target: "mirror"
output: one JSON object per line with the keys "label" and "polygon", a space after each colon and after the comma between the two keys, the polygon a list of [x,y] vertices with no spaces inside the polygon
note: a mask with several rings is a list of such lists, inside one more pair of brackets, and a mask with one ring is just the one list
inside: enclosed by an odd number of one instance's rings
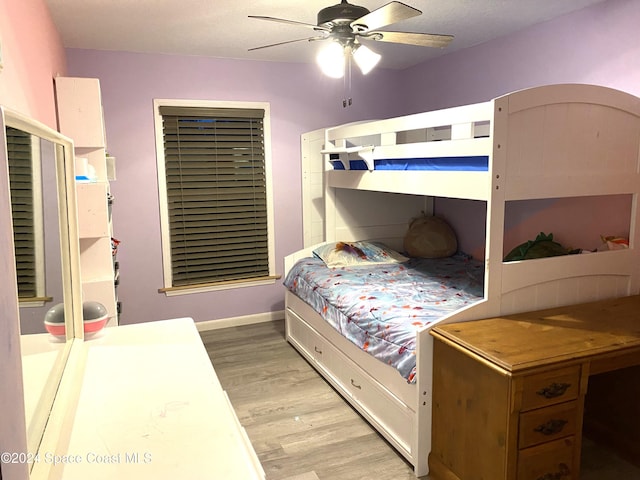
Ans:
{"label": "mirror", "polygon": [[[37,453],[74,338],[82,338],[81,300],[71,287],[73,278],[79,278],[79,263],[77,251],[77,229],[74,215],[69,223],[69,212],[76,212],[72,141],[48,127],[9,110],[0,107],[0,148],[6,149],[9,171],[16,264],[16,280],[18,284],[20,337],[27,446],[28,453]],[[63,303],[65,332],[63,336],[56,337],[45,331],[44,320],[49,308]],[[72,249],[72,238],[76,243]]]}

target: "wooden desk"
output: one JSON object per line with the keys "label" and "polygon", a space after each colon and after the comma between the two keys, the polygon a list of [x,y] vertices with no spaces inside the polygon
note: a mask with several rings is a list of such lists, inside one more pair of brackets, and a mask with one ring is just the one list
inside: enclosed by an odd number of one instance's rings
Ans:
{"label": "wooden desk", "polygon": [[[640,295],[489,319],[437,326],[431,332],[434,338],[434,357],[432,449],[429,459],[430,477],[439,480],[575,480],[579,478],[581,442],[583,425],[612,445],[625,446],[627,458],[640,458],[640,309]],[[618,415],[612,411],[611,404],[617,404]]]}

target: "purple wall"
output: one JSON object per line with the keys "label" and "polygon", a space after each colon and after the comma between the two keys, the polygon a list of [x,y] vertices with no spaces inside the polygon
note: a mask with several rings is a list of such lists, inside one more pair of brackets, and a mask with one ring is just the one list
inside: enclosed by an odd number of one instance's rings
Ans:
{"label": "purple wall", "polygon": [[[179,316],[192,316],[198,321],[277,311],[283,308],[282,286],[257,287],[168,298],[156,292],[162,285],[161,259],[152,103],[154,98],[266,101],[271,102],[273,168],[276,232],[276,258],[280,274],[283,256],[300,248],[302,244],[299,139],[301,133],[323,127],[362,119],[379,118],[487,100],[498,95],[529,86],[562,82],[598,83],[640,95],[640,47],[637,30],[640,19],[640,3],[636,0],[609,0],[589,8],[504,38],[446,56],[402,72],[378,70],[368,76],[354,79],[354,106],[342,109],[343,82],[322,78],[314,65],[251,62],[235,60],[79,50],[68,50],[69,75],[99,78],[101,82],[109,151],[117,157],[117,181],[112,185],[116,201],[113,212],[115,236],[122,241],[119,257],[121,268],[120,298],[123,302],[123,323],[133,323]],[[442,211],[456,210],[476,216],[478,209],[474,206],[442,203]],[[459,232],[471,249],[479,247],[463,221]]]}
{"label": "purple wall", "polygon": [[[400,100],[391,95],[398,90],[384,87],[395,83],[397,72],[378,71],[376,77],[357,77],[353,79],[353,106],[342,108],[343,83],[328,80],[312,65],[253,62],[223,59],[78,50],[68,50],[69,75],[100,78],[109,152],[117,158],[117,180],[111,185],[115,200],[113,210],[114,236],[122,242],[119,249],[120,275],[119,297],[123,304],[122,323],[132,323],[189,315],[198,321],[255,314],[283,309],[283,287],[279,281],[273,286],[245,288],[167,298],[156,290],[163,286],[155,145],[152,102],[155,98],[254,101],[270,101],[271,117],[276,257],[277,273],[282,274],[283,257],[302,247],[300,137],[302,133],[323,127],[382,115]],[[369,98],[378,98],[374,104]]]}
{"label": "purple wall", "polygon": [[401,90],[407,93],[403,106],[404,114],[485,101],[519,89],[553,83],[586,83],[608,86],[640,96],[640,2],[636,0],[608,0],[582,10],[530,28],[516,34],[490,41],[481,45],[450,54],[404,71]]}

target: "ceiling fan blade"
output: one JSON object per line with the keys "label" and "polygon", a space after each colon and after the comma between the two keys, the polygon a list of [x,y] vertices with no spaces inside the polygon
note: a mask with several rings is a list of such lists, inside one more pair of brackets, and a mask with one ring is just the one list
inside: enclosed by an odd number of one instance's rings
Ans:
{"label": "ceiling fan blade", "polygon": [[302,22],[279,18],[266,16],[258,16],[250,15],[247,17],[251,18],[270,21],[300,26],[317,30],[330,31],[330,29],[326,27],[316,25]]}
{"label": "ceiling fan blade", "polygon": [[378,29],[391,24],[417,16],[422,15],[421,11],[397,1],[393,1],[351,22],[351,27],[357,30],[369,31]]}
{"label": "ceiling fan blade", "polygon": [[396,32],[378,31],[376,32],[369,32],[362,38],[379,41],[421,46],[429,47],[442,48],[446,47],[453,39],[454,35],[445,35],[422,33]]}
{"label": "ceiling fan blade", "polygon": [[250,51],[258,50],[273,47],[286,44],[294,43],[304,41],[309,41],[309,42],[318,40],[322,40],[328,37],[324,36],[319,36],[317,37],[309,37],[298,39],[281,42],[262,46],[247,49]]}

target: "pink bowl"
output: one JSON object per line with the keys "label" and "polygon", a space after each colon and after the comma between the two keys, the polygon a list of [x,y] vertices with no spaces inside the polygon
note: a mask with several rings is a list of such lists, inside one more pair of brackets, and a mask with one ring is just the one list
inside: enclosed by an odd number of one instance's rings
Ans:
{"label": "pink bowl", "polygon": [[[83,322],[84,326],[84,334],[93,334],[99,332],[106,324],[108,320],[108,315],[105,315],[96,319],[86,320]],[[45,327],[48,332],[54,336],[63,337],[65,336],[65,327],[64,323],[55,323],[47,321],[44,321]]]}
{"label": "pink bowl", "polygon": [[84,320],[84,334],[93,334],[99,332],[106,324],[108,320],[108,315],[103,316],[96,319],[88,320]]}
{"label": "pink bowl", "polygon": [[45,320],[44,323],[46,330],[51,334],[55,336],[62,337],[66,336],[65,335],[65,324],[63,323],[56,323],[50,322]]}

